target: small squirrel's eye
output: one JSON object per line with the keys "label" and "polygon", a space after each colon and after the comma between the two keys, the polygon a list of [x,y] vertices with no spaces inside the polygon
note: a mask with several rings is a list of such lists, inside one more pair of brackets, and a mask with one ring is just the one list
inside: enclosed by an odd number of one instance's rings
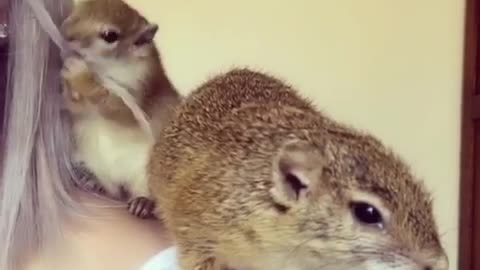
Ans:
{"label": "small squirrel's eye", "polygon": [[106,31],[101,33],[100,36],[102,39],[108,43],[113,43],[117,41],[118,41],[119,37],[119,33],[115,31],[109,30]]}
{"label": "small squirrel's eye", "polygon": [[373,206],[367,203],[363,202],[353,202],[349,205],[351,206],[352,213],[359,222],[369,225],[377,225],[382,226],[383,224],[383,220],[382,215],[381,215],[379,210]]}

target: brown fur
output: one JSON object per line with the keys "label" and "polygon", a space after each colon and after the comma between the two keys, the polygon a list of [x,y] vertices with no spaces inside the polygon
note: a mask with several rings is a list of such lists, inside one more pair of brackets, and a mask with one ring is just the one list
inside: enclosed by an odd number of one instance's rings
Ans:
{"label": "brown fur", "polygon": [[[96,78],[96,74],[86,67],[82,73],[76,73],[71,75],[64,71],[63,79],[64,87],[64,96],[66,101],[67,107],[74,117],[81,117],[85,112],[90,110],[88,104],[94,105],[103,116],[111,120],[123,125],[135,127],[140,127],[130,108],[125,104],[121,98],[111,92],[100,84]],[[157,128],[153,133],[158,134],[158,123],[166,123],[176,104],[180,102],[181,98],[172,85],[163,69],[156,49],[152,47],[153,52],[151,58],[147,60],[149,67],[149,74],[145,74],[143,81],[143,89],[137,89],[138,95],[136,99],[141,108],[151,120],[152,127]]]}
{"label": "brown fur", "polygon": [[[98,29],[91,26],[98,23],[115,26],[122,35],[122,43],[130,43],[141,27],[150,24],[139,12],[121,0],[90,0],[79,3],[75,8],[73,13],[66,19],[61,28],[63,33],[68,41],[80,41],[83,47],[90,47],[94,39],[98,39]],[[164,119],[174,105],[178,103],[180,99],[179,95],[168,78],[162,64],[159,52],[154,43],[148,45],[148,55],[136,60],[142,62],[148,67],[143,79],[142,89],[129,89],[132,93],[137,94],[136,98],[140,106],[147,114],[151,118],[159,117]],[[92,70],[86,69],[82,73],[74,74],[76,76],[64,76],[65,82],[69,87],[65,88],[77,93],[81,98],[74,100],[69,99],[67,92],[67,100],[76,104],[77,108],[71,109],[77,113],[79,106],[84,105],[86,100],[100,107],[100,112],[106,117],[123,124],[132,125],[139,125],[130,110],[118,96],[112,94],[96,81],[96,75]],[[122,57],[119,51],[123,48],[121,44],[119,49],[113,52],[120,54],[116,57]],[[156,121],[152,121],[154,126]]]}
{"label": "brown fur", "polygon": [[[244,69],[236,69],[212,79],[191,94],[179,108],[172,124],[166,129],[162,139],[154,148],[149,166],[151,191],[158,203],[157,212],[177,239],[181,269],[213,269],[211,262],[249,269],[349,269],[373,257],[379,260],[407,258],[417,263],[415,267],[402,269],[427,269],[419,266],[429,264],[435,269],[445,269],[445,255],[439,240],[429,195],[421,183],[416,180],[405,163],[374,137],[338,123],[321,113],[284,82],[264,74]],[[283,149],[287,152],[300,150],[305,173],[319,182],[309,187],[307,203],[294,202],[275,197],[271,190],[275,188],[275,159]],[[391,213],[386,236],[381,236],[351,222],[349,204],[355,191],[367,193],[378,199]],[[284,145],[291,140],[303,142],[290,149]],[[296,259],[300,261],[292,267],[286,261]],[[287,260],[277,265],[272,264],[276,260]]]}
{"label": "brown fur", "polygon": [[89,27],[94,22],[101,21],[116,26],[124,36],[130,36],[136,33],[139,27],[149,22],[145,19],[145,17],[122,0],[88,0],[77,3],[76,5],[73,14],[70,15],[62,25],[61,29],[64,35],[67,40],[77,39],[82,41],[85,47],[90,46],[93,41],[98,35],[97,29],[93,27]]}
{"label": "brown fur", "polygon": [[[146,185],[146,162],[149,150],[173,114],[175,106],[181,101],[181,97],[170,81],[163,67],[159,52],[153,40],[158,26],[149,22],[137,11],[121,0],[89,0],[78,3],[71,14],[63,23],[61,29],[75,54],[66,59],[62,72],[65,104],[73,119],[73,132],[76,146],[75,159],[82,174],[85,170],[89,178],[93,174],[96,179],[89,179],[85,184],[114,197],[126,197],[130,199],[129,210],[134,215],[148,216],[152,206],[148,199],[148,189]],[[112,89],[108,89],[108,82],[113,81],[131,94],[139,106],[146,114],[152,128],[154,138],[145,133],[130,109]],[[109,42],[101,37],[106,32],[115,32],[120,37],[115,41]]]}
{"label": "brown fur", "polygon": [[[83,47],[90,47],[93,41],[99,37],[98,29],[92,25],[100,23],[113,26],[119,31],[123,38],[123,42],[128,43],[135,36],[139,29],[149,23],[140,13],[121,0],[90,0],[79,3],[75,8],[73,13],[66,19],[61,28],[66,39],[70,41],[80,41]],[[152,118],[158,117],[163,118],[171,108],[171,104],[177,104],[180,98],[167,76],[162,64],[158,50],[154,44],[149,44],[148,49],[148,55],[137,60],[148,66],[148,73],[144,74],[142,89],[135,89],[134,93],[140,93],[136,96],[139,106]],[[77,102],[88,101],[100,106],[100,110],[106,117],[124,124],[138,124],[131,111],[118,96],[112,95],[97,82],[93,71],[87,69],[75,76],[65,78],[65,83],[71,87],[68,88],[87,100],[72,100]],[[86,97],[97,97],[93,101]]]}

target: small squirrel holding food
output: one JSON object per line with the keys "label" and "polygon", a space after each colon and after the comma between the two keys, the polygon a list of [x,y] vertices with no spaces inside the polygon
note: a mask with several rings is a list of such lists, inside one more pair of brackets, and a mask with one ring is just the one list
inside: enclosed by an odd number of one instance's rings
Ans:
{"label": "small squirrel holding food", "polygon": [[269,75],[247,69],[233,69],[206,82],[186,98],[154,147],[148,167],[150,189],[156,204],[155,214],[163,221],[177,241],[179,266],[183,270],[232,269],[263,270],[375,269],[448,270],[448,258],[441,243],[433,213],[430,195],[421,182],[415,178],[406,163],[373,136],[333,120],[315,107],[286,83]]}
{"label": "small squirrel holding food", "polygon": [[[90,176],[87,184],[96,191],[100,191],[116,198],[128,197],[130,213],[140,217],[148,217],[154,207],[148,191],[146,169],[149,153],[164,127],[168,122],[181,98],[168,77],[162,65],[160,54],[154,43],[154,38],[157,32],[158,26],[150,22],[137,11],[122,0],[88,0],[77,3],[71,14],[61,25],[61,31],[74,54],[65,59],[62,75],[64,86],[63,94],[66,108],[71,116],[75,150],[73,159],[77,170]],[[111,88],[122,87],[125,92],[132,96],[135,102],[148,118],[153,135],[145,132],[128,106]]]}

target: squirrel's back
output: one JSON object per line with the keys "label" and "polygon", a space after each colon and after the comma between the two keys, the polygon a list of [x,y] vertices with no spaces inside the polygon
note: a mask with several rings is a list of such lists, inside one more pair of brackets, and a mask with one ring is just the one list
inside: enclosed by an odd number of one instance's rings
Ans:
{"label": "squirrel's back", "polygon": [[[205,194],[206,197],[221,201],[223,197],[220,193],[226,194],[223,189],[230,189],[232,185],[239,185],[234,180],[222,183],[206,183],[211,179],[219,179],[230,173],[236,173],[231,177],[239,180],[241,174],[249,175],[262,173],[269,174],[271,165],[269,160],[288,135],[297,138],[308,136],[304,131],[320,130],[324,119],[308,100],[302,97],[293,89],[285,83],[266,74],[246,69],[235,69],[213,78],[191,93],[177,109],[173,122],[165,129],[161,140],[154,146],[149,167],[151,191],[158,199],[161,215],[174,214],[180,216],[186,214],[181,211],[172,211],[181,208],[178,204],[184,205],[183,209],[194,212],[196,207],[189,205],[197,194],[186,194],[195,189],[210,190],[211,195]],[[250,186],[244,186],[236,197],[243,197],[240,193],[247,192],[249,196],[256,192],[258,196],[267,196],[269,186],[266,182],[263,192],[259,192],[257,182]],[[234,166],[242,166],[244,162],[255,163],[245,167],[250,172],[237,170]],[[195,202],[199,210],[202,209],[201,203]],[[230,215],[221,213],[222,219]],[[188,185],[192,188],[186,189],[180,188]],[[238,215],[237,211],[233,211],[229,214]],[[182,200],[171,199],[182,197]],[[212,188],[205,188],[210,184]],[[173,200],[177,206],[172,205]],[[224,202],[223,207],[228,208]]]}

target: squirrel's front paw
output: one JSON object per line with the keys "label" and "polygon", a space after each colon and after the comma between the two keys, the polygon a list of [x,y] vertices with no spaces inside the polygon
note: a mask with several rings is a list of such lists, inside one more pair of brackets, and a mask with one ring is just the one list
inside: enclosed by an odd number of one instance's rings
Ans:
{"label": "squirrel's front paw", "polygon": [[87,63],[83,60],[77,57],[70,57],[65,60],[61,71],[61,75],[63,82],[63,87],[64,97],[67,101],[72,102],[79,102],[83,96],[83,92],[87,91],[83,85],[90,75]]}
{"label": "squirrel's front paw", "polygon": [[137,197],[128,202],[128,212],[135,216],[144,219],[148,218],[152,218],[154,217],[153,213],[155,206],[155,204],[153,200],[143,197]]}
{"label": "squirrel's front paw", "polygon": [[85,100],[87,100],[93,103],[97,103],[104,99],[108,96],[108,91],[98,83],[93,72],[89,68],[87,64],[83,59],[76,57],[70,57],[65,60],[61,73],[64,87],[64,97],[68,103],[69,102],[79,103]]}
{"label": "squirrel's front paw", "polygon": [[70,57],[66,59],[65,58],[61,72],[62,77],[67,80],[72,79],[83,73],[87,73],[90,72],[87,63],[82,59],[78,57]]}

